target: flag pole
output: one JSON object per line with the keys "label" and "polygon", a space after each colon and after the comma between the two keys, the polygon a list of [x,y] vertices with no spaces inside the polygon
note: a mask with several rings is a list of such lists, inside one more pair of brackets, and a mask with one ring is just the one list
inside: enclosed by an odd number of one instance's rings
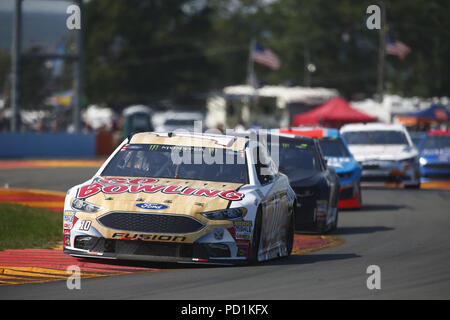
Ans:
{"label": "flag pole", "polygon": [[255,48],[255,43],[256,43],[254,38],[252,38],[250,42],[249,53],[248,57],[247,74],[247,84],[251,86],[253,86],[254,76],[255,78],[254,71],[254,62],[252,57],[254,46]]}
{"label": "flag pole", "polygon": [[14,7],[13,32],[12,38],[11,61],[11,93],[10,97],[11,101],[12,116],[11,120],[11,130],[14,132],[19,132],[21,123],[20,112],[20,98],[21,94],[20,89],[20,71],[21,63],[20,65],[21,53],[22,25],[22,0],[15,0]]}
{"label": "flag pole", "polygon": [[[256,41],[253,37],[250,42],[247,71],[247,84],[253,89],[251,97],[249,97],[248,102],[248,114],[250,114],[255,107],[256,86],[255,85],[255,74],[254,67],[253,52],[255,47]],[[243,119],[244,118],[241,114],[241,118],[245,124],[249,119]]]}
{"label": "flag pole", "polygon": [[381,104],[383,102],[384,90],[384,72],[385,56],[386,34],[386,16],[385,3],[382,1],[380,1],[381,13],[381,27],[379,33],[379,46],[378,50],[377,85],[377,90],[378,100]]}

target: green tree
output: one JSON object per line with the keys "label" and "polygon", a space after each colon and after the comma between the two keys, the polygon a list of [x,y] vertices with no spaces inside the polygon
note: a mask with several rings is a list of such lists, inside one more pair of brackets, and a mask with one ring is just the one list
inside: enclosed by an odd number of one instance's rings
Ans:
{"label": "green tree", "polygon": [[112,104],[125,104],[150,101],[163,98],[181,96],[208,88],[209,63],[203,52],[204,45],[202,41],[210,26],[208,17],[209,7],[205,6],[196,11],[185,6],[191,1],[175,0],[158,1],[152,0],[121,0],[112,2],[107,0],[94,0],[86,3],[86,50],[85,63],[86,77],[85,90],[90,101],[105,101]]}
{"label": "green tree", "polygon": [[38,46],[32,46],[26,51],[24,56],[20,59],[20,105],[22,109],[39,109],[43,107],[44,101],[51,93],[50,87],[51,79],[50,69],[45,67],[45,62],[41,59],[33,57],[26,57],[27,52],[31,55],[40,53],[43,50]]}
{"label": "green tree", "polygon": [[[156,0],[91,0],[86,5],[85,19],[86,23],[85,90],[90,101],[105,102],[121,105],[130,103],[154,101],[158,99],[183,97],[246,81],[250,40],[255,39],[278,54],[282,61],[282,68],[276,72],[260,65],[254,65],[258,78],[265,83],[276,84],[288,82],[305,85],[308,77],[305,65],[308,60],[316,66],[316,71],[310,74],[310,85],[335,88],[348,98],[356,94],[370,96],[376,92],[378,57],[378,31],[366,28],[366,9],[373,1],[342,0],[338,2],[322,0]],[[427,96],[447,95],[450,87],[450,44],[448,40],[450,35],[450,3],[446,0],[385,0],[390,34],[408,45],[412,51],[403,61],[393,56],[386,56],[386,88],[393,93]]]}
{"label": "green tree", "polygon": [[8,81],[10,73],[11,63],[10,54],[6,52],[0,51],[0,94],[3,94],[3,90],[5,90],[6,89],[8,85]]}

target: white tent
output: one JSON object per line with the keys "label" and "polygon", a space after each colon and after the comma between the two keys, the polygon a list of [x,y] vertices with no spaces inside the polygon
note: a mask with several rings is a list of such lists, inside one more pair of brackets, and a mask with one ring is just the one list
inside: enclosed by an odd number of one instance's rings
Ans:
{"label": "white tent", "polygon": [[382,121],[388,123],[393,120],[394,115],[412,112],[416,112],[428,108],[431,104],[436,103],[446,105],[450,102],[448,97],[432,98],[410,97],[404,97],[397,95],[385,95],[382,104],[372,99],[368,99],[361,101],[352,101],[351,103],[353,107],[372,116],[376,116]]}
{"label": "white tent", "polygon": [[[207,102],[207,108],[206,125],[209,127],[215,127],[219,125],[236,125],[240,120],[249,123],[256,122],[262,125],[271,126],[289,126],[289,111],[288,105],[291,103],[301,103],[309,105],[318,105],[324,103],[334,97],[338,96],[338,91],[334,89],[304,87],[266,86],[256,89],[248,85],[237,85],[224,88],[221,93],[210,96]],[[227,109],[227,102],[238,101],[241,109],[237,114],[231,115]],[[260,101],[263,98],[272,98],[275,102],[271,110],[267,111],[267,103],[263,109],[260,103],[252,103],[252,101]],[[256,107],[260,105],[259,109]]]}

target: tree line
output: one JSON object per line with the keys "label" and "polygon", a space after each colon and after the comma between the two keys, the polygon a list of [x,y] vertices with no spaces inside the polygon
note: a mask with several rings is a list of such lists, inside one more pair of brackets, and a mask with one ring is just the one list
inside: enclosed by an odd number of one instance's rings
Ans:
{"label": "tree line", "polygon": [[[101,102],[121,106],[134,103],[149,103],[169,98],[175,101],[186,101],[225,86],[246,83],[250,41],[254,39],[277,54],[283,63],[277,72],[260,65],[254,67],[260,84],[306,85],[336,88],[347,98],[370,97],[376,92],[378,30],[368,30],[365,23],[366,9],[373,1],[342,0],[338,2],[322,0],[121,0],[91,0],[84,5],[84,94],[89,102],[96,103]],[[384,2],[386,6],[388,33],[411,47],[411,52],[403,61],[394,56],[385,56],[385,77],[386,91],[407,96],[448,96],[450,85],[450,2],[446,0],[398,0]],[[42,70],[22,83],[27,86],[43,86],[41,77],[47,77]],[[2,65],[8,58],[0,55],[0,77],[5,78],[6,69]],[[25,73],[41,69],[30,62],[21,69]],[[43,88],[36,88],[31,95],[39,98]],[[304,66],[310,62],[316,69],[312,73]],[[71,85],[64,73],[61,83]]]}

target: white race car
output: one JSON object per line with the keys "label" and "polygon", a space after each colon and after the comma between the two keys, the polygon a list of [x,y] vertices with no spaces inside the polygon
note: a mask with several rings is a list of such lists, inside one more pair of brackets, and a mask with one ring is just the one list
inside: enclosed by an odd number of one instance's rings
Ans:
{"label": "white race car", "polygon": [[355,159],[361,164],[362,170],[362,181],[381,181],[401,183],[406,187],[420,188],[420,177],[419,154],[410,137],[406,129],[402,125],[374,123],[367,124],[351,124],[343,126],[340,131],[349,146],[349,148]]}
{"label": "white race car", "polygon": [[289,185],[288,178],[277,171],[264,145],[244,138],[215,135],[138,133],[124,141],[90,180],[69,190],[65,199],[64,218],[64,252],[73,256],[114,259],[223,264],[260,261],[290,255],[293,246],[295,194]]}

